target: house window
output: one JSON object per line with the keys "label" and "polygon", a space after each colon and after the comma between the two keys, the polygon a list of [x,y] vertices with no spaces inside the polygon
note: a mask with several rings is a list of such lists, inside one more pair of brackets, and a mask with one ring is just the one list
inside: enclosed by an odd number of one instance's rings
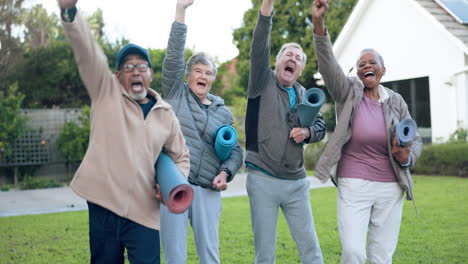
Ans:
{"label": "house window", "polygon": [[431,141],[431,117],[430,104],[429,81],[429,77],[423,77],[419,78],[395,81],[382,83],[382,85],[395,91],[401,95],[407,103],[409,111],[412,117],[418,125],[418,131],[424,142],[429,144]]}

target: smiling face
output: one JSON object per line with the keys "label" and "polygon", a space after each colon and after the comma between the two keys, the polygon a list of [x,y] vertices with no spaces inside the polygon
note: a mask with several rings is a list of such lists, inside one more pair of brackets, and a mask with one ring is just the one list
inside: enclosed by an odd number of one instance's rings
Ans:
{"label": "smiling face", "polygon": [[189,73],[187,76],[187,83],[189,87],[192,91],[200,100],[203,104],[211,88],[212,84],[215,78],[215,74],[211,66],[199,63],[192,65]]}
{"label": "smiling face", "polygon": [[305,57],[302,51],[298,47],[290,46],[285,48],[282,54],[278,54],[275,66],[276,70],[276,76],[279,83],[283,86],[288,87],[292,87],[299,77],[300,76],[305,65]]}
{"label": "smiling face", "polygon": [[143,67],[135,67],[131,70],[127,69],[130,68],[125,65],[134,65],[149,64],[141,55],[135,54],[128,54],[123,61],[122,66],[116,73],[117,78],[123,87],[128,91],[131,98],[137,101],[145,100],[147,92],[146,90],[150,88],[150,84],[152,80],[153,72],[149,67],[145,71],[141,71]]}
{"label": "smiling face", "polygon": [[357,63],[357,75],[364,85],[365,88],[374,89],[378,88],[380,84],[381,79],[386,71],[384,66],[383,61],[379,54],[373,50],[366,50],[361,53],[360,58]]}

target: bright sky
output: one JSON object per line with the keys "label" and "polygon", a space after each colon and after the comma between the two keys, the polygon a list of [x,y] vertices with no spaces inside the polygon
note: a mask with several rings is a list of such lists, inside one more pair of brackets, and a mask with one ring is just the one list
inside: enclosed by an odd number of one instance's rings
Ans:
{"label": "bright sky", "polygon": [[[82,0],[77,3],[78,7],[88,15],[92,14],[97,8],[102,8],[105,25],[105,35],[112,41],[124,37],[134,43],[144,47],[158,49],[166,47],[170,28],[175,16],[175,8],[176,0]],[[195,0],[192,6],[187,9],[186,20],[188,31],[186,47],[199,51],[205,51],[217,58],[221,63],[238,56],[238,51],[233,42],[232,36],[233,30],[241,26],[243,15],[245,11],[252,7],[251,0]],[[41,3],[49,12],[59,13],[57,0],[30,0],[32,4]]]}

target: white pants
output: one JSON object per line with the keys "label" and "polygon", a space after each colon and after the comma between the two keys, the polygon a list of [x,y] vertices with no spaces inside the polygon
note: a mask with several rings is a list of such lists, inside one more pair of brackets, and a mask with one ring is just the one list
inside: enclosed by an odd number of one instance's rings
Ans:
{"label": "white pants", "polygon": [[161,204],[161,221],[160,236],[166,264],[180,264],[187,263],[187,244],[188,222],[189,218],[193,230],[195,243],[199,259],[199,263],[204,264],[219,264],[219,231],[218,231],[220,215],[222,210],[222,200],[220,192],[192,185],[194,192],[194,199],[190,208],[184,214],[174,214],[169,212],[167,208]]}
{"label": "white pants", "polygon": [[357,263],[362,264],[366,263],[366,237],[367,239],[367,256],[370,264],[383,264],[392,263],[392,257],[397,245],[402,214],[403,200],[403,191],[399,184],[394,182],[377,182],[359,179],[349,178],[338,178],[337,209],[338,226],[342,248],[342,263],[349,264]]}

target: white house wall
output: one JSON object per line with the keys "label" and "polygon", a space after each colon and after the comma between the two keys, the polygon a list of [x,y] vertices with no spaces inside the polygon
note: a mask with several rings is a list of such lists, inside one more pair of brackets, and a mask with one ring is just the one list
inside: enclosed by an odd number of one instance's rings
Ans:
{"label": "white house wall", "polygon": [[[346,72],[355,64],[360,51],[365,48],[373,48],[380,52],[384,59],[387,72],[381,82],[409,79],[428,76],[430,85],[432,136],[433,142],[447,139],[450,134],[457,129],[457,123],[460,117],[466,126],[468,124],[467,115],[468,108],[465,100],[458,98],[462,94],[466,95],[466,76],[456,78],[458,86],[463,83],[463,87],[456,88],[451,80],[456,72],[465,67],[465,53],[455,41],[453,36],[425,10],[412,0],[361,0],[356,8],[362,11],[359,15],[353,14],[348,22],[355,27],[345,27],[334,46],[338,61]],[[356,75],[354,70],[350,75]]]}
{"label": "white house wall", "polygon": [[[461,120],[462,122],[460,125],[466,129],[468,126],[468,66],[467,66],[454,74],[451,80],[452,87],[456,90],[457,114],[457,120]],[[468,56],[465,54],[465,61],[468,61]]]}

